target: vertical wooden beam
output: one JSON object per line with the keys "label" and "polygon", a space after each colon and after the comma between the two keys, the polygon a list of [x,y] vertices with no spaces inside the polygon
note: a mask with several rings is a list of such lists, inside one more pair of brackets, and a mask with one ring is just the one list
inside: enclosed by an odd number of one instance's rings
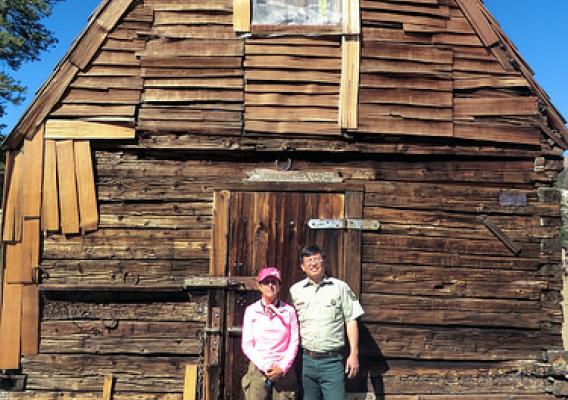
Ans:
{"label": "vertical wooden beam", "polygon": [[233,28],[235,32],[250,32],[251,28],[251,0],[233,0]]}
{"label": "vertical wooden beam", "polygon": [[113,392],[114,378],[112,374],[105,376],[104,381],[103,387],[102,400],[111,400],[113,396]]}
{"label": "vertical wooden beam", "polygon": [[[344,239],[343,279],[347,282],[352,290],[357,296],[361,296],[361,278],[362,274],[361,255],[361,230],[346,230]],[[345,193],[345,218],[363,218],[363,206],[364,192],[359,192],[349,191]]]}
{"label": "vertical wooden beam", "polygon": [[360,41],[358,36],[344,36],[342,39],[342,64],[340,88],[339,107],[339,124],[342,129],[356,129],[358,126],[358,106],[359,84],[360,62]]}
{"label": "vertical wooden beam", "polygon": [[37,269],[40,259],[40,220],[36,218],[34,219],[24,220],[24,232],[22,244],[21,265],[21,274],[20,279],[23,284],[22,291],[22,306],[21,339],[22,355],[30,355],[37,354],[39,350],[39,331],[40,327],[39,322],[40,317],[39,312],[39,295]]}
{"label": "vertical wooden beam", "polygon": [[23,186],[23,214],[24,218],[32,217],[40,219],[41,205],[42,182],[43,164],[43,155],[44,143],[43,124],[34,136],[32,140],[25,139],[23,150],[24,160],[25,182]]}
{"label": "vertical wooden beam", "polygon": [[90,142],[79,140],[74,142],[75,162],[75,167],[77,183],[80,221],[80,226],[83,231],[89,231],[96,230],[98,225],[98,213],[93,168],[91,153]]}
{"label": "vertical wooden beam", "polygon": [[22,189],[21,180],[23,159],[23,155],[20,153],[13,153],[13,161],[11,164],[11,170],[9,182],[7,182],[7,193],[4,194],[7,197],[4,215],[4,222],[3,241],[20,241],[21,239],[22,230],[23,208],[21,202]]}
{"label": "vertical wooden beam", "polygon": [[227,269],[227,249],[229,214],[229,205],[231,194],[229,191],[215,191],[213,205],[213,228],[209,274],[212,276],[225,276]]}
{"label": "vertical wooden beam", "polygon": [[22,285],[18,284],[7,284],[4,280],[4,296],[2,306],[2,312],[0,322],[0,369],[19,369],[20,365],[21,333],[22,292]]}
{"label": "vertical wooden beam", "polygon": [[59,231],[59,207],[57,183],[57,166],[56,143],[52,140],[46,140],[45,143],[44,172],[43,176],[42,223],[41,229],[44,231]]}
{"label": "vertical wooden beam", "polygon": [[360,7],[359,0],[342,0],[342,31],[344,35],[359,35],[361,30],[360,25]]}
{"label": "vertical wooden beam", "polygon": [[[33,276],[35,268],[39,266],[40,240],[40,219],[30,219],[28,220],[24,220],[24,230],[21,245],[21,252],[19,270],[20,268],[19,278],[17,283],[35,283],[36,281]],[[11,279],[7,281],[11,284]]]}
{"label": "vertical wooden beam", "polygon": [[5,251],[4,255],[5,263],[5,281],[10,284],[11,283],[21,283],[21,275],[22,267],[21,269],[22,259],[22,249],[23,245],[22,242],[17,242],[13,243],[5,243]]}
{"label": "vertical wooden beam", "polygon": [[62,233],[67,234],[79,233],[79,217],[77,188],[75,172],[74,151],[73,141],[69,140],[56,142],[57,162],[57,171],[59,186],[59,197],[61,216],[61,227]]}
{"label": "vertical wooden beam", "polygon": [[21,352],[23,356],[33,355],[38,354],[39,350],[40,323],[39,306],[39,286],[36,284],[26,284],[22,286],[22,310],[21,333]]}
{"label": "vertical wooden beam", "polygon": [[189,364],[191,365],[186,365],[185,372],[184,387],[183,396],[183,400],[196,400],[197,398],[196,394],[197,390],[198,366],[194,364]]}

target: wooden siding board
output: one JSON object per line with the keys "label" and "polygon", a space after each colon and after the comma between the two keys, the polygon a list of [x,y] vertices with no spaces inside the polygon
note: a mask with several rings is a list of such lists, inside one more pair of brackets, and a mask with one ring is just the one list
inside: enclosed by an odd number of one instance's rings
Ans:
{"label": "wooden siding board", "polygon": [[358,125],[359,82],[360,70],[360,42],[359,38],[348,38],[344,37],[342,41],[342,61],[340,90],[339,101],[339,125],[345,129],[356,129]]}
{"label": "wooden siding board", "polygon": [[74,145],[75,173],[77,181],[77,190],[79,206],[80,224],[82,231],[89,231],[97,229],[99,219],[98,215],[97,200],[96,195],[90,143],[89,141],[83,141],[75,140]]}
{"label": "wooden siding board", "polygon": [[43,231],[59,231],[59,207],[57,179],[57,163],[56,142],[52,140],[45,140],[45,153],[43,181],[42,202],[42,215],[41,222]]}
{"label": "wooden siding board", "polygon": [[77,194],[77,186],[75,172],[74,149],[72,140],[56,141],[57,162],[58,188],[60,209],[61,231],[65,234],[79,233],[79,214]]}
{"label": "wooden siding board", "polygon": [[60,140],[69,139],[133,139],[136,133],[132,127],[115,124],[104,123],[83,121],[77,120],[49,119],[46,123],[46,130],[45,135],[46,139],[56,139]]}
{"label": "wooden siding board", "polygon": [[16,213],[17,202],[19,201],[19,184],[21,171],[18,167],[18,163],[21,162],[19,154],[14,152],[7,152],[6,161],[6,174],[4,178],[3,207],[3,241],[14,241],[14,232]]}
{"label": "wooden siding board", "polygon": [[[22,301],[22,285],[18,284],[7,284],[5,279],[3,283],[3,297],[2,310],[0,322],[0,369],[15,370],[19,369],[20,365],[21,333]],[[6,259],[7,263],[10,260]]]}
{"label": "wooden siding board", "polygon": [[39,350],[40,330],[40,308],[39,289],[37,284],[22,285],[22,303],[21,340],[21,352],[22,356],[26,356],[38,354]]}
{"label": "wooden siding board", "polygon": [[23,146],[24,158],[23,162],[26,173],[25,184],[23,188],[23,216],[28,217],[39,218],[41,213],[42,186],[43,170],[43,149],[44,143],[43,124],[31,140],[26,139]]}

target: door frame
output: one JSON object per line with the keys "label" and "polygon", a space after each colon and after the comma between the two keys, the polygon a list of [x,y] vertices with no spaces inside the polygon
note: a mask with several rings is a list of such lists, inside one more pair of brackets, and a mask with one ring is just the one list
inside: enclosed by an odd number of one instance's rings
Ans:
{"label": "door frame", "polygon": [[[225,277],[228,271],[229,215],[231,192],[287,192],[340,193],[344,195],[344,218],[363,218],[364,185],[325,183],[297,183],[255,182],[214,187],[213,198],[213,213],[209,277]],[[223,382],[222,370],[224,363],[224,340],[226,332],[215,333],[215,327],[225,327],[227,290],[210,289],[208,295],[208,310],[207,325],[208,331],[213,334],[207,334],[204,352],[204,391],[206,400],[213,400],[222,399],[224,391],[220,389]],[[355,293],[361,295],[361,230],[345,230],[343,237],[343,250],[342,275]],[[216,365],[212,365],[211,359],[217,360]]]}

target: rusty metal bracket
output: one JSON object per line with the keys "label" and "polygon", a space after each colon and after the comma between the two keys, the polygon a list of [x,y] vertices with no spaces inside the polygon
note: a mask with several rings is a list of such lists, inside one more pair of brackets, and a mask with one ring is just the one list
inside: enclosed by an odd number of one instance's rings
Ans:
{"label": "rusty metal bracket", "polygon": [[375,231],[380,230],[380,223],[378,220],[366,219],[359,219],[347,218],[345,219],[310,219],[308,222],[308,226],[312,229],[332,229],[355,230]]}
{"label": "rusty metal bracket", "polygon": [[478,217],[478,218],[490,232],[500,240],[514,255],[518,255],[521,251],[521,247],[514,242],[511,238],[484,215],[483,215]]}

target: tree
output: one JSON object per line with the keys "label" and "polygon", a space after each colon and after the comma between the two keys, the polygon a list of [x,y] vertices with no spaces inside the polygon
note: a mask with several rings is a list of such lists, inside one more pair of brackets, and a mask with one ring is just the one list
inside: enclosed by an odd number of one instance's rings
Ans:
{"label": "tree", "polygon": [[[54,4],[61,0],[0,0],[0,64],[3,68],[0,72],[0,119],[4,116],[6,104],[10,102],[18,105],[23,99],[26,88],[6,71],[5,66],[16,72],[23,63],[38,60],[41,53],[57,42],[52,32],[45,28],[41,20],[50,15]],[[0,123],[0,133],[6,125]]]}

